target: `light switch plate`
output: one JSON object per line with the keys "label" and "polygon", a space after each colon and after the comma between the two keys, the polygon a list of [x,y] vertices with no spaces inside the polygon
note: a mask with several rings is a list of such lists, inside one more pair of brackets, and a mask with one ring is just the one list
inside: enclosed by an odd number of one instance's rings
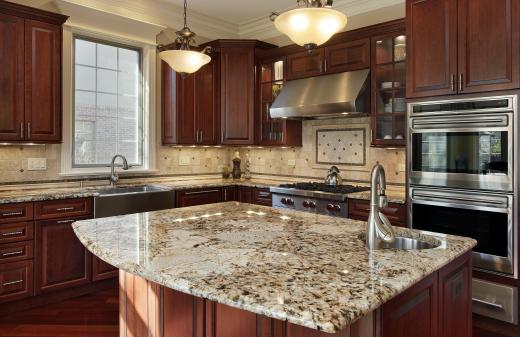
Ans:
{"label": "light switch plate", "polygon": [[179,165],[183,166],[187,166],[190,165],[190,157],[188,156],[180,156],[179,159]]}
{"label": "light switch plate", "polygon": [[289,159],[288,162],[288,166],[296,166],[296,160],[294,159]]}
{"label": "light switch plate", "polygon": [[47,165],[46,158],[28,158],[28,170],[31,171],[42,171],[47,170]]}

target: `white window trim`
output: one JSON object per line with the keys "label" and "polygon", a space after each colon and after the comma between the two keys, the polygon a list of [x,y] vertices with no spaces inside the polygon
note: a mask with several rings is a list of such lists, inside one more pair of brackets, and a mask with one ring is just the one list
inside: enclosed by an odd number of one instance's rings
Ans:
{"label": "white window trim", "polygon": [[73,75],[74,71],[73,56],[73,35],[79,35],[116,43],[122,43],[131,46],[137,47],[142,49],[143,95],[143,130],[144,134],[143,155],[143,166],[130,168],[128,171],[125,171],[121,174],[150,173],[158,172],[155,168],[155,150],[156,130],[155,126],[157,105],[156,98],[156,62],[157,58],[156,50],[156,46],[140,42],[133,41],[112,35],[96,33],[88,30],[70,27],[65,26],[63,32],[63,61],[62,65],[63,89],[63,143],[61,149],[61,176],[78,176],[108,174],[111,168],[102,167],[78,168],[72,167],[73,121],[73,101],[74,90]]}

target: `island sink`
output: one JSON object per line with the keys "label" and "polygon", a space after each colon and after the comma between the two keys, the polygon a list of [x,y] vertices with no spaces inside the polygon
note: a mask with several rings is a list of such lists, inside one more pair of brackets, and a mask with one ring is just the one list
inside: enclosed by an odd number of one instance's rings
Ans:
{"label": "island sink", "polygon": [[120,269],[120,336],[151,337],[407,337],[438,336],[438,331],[451,332],[442,336],[471,337],[471,249],[477,244],[473,239],[447,235],[437,235],[404,228],[393,228],[398,239],[392,248],[368,251],[360,235],[366,232],[367,222],[234,202],[222,203],[97,219],[79,221],[73,224],[74,231],[82,243],[95,255]]}
{"label": "island sink", "polygon": [[[420,239],[400,236],[396,236],[394,241],[390,243],[388,242],[380,242],[380,248],[383,249],[410,250],[417,250],[434,249],[440,247],[442,244],[442,242],[432,237],[428,237],[424,236]],[[359,235],[359,239],[366,243],[366,234],[364,233]]]}

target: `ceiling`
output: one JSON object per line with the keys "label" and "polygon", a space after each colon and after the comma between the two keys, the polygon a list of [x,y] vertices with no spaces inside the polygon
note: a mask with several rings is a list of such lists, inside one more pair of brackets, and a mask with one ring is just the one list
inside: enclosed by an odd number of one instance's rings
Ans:
{"label": "ceiling", "polygon": [[[233,24],[241,25],[250,21],[258,19],[262,17],[266,17],[273,11],[288,9],[292,7],[296,7],[296,0],[253,0],[249,1],[229,0],[188,0],[188,14],[190,10],[212,17],[215,17]],[[179,6],[183,6],[183,0],[160,0],[162,1],[174,4]],[[337,0],[338,3],[346,1]]]}

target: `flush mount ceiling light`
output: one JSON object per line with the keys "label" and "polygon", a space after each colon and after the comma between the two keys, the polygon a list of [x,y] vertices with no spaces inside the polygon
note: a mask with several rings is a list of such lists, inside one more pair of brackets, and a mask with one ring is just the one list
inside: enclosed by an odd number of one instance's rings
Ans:
{"label": "flush mount ceiling light", "polygon": [[180,30],[176,32],[177,37],[175,43],[179,45],[179,49],[161,51],[159,54],[160,58],[166,62],[172,68],[178,73],[183,74],[188,74],[193,73],[200,69],[203,66],[211,61],[211,57],[207,54],[211,52],[211,47],[207,47],[200,52],[190,50],[190,44],[195,44],[194,37],[197,35],[187,27],[187,1],[185,0],[184,3],[184,27]]}
{"label": "flush mount ceiling light", "polygon": [[295,43],[306,48],[309,51],[326,42],[335,34],[343,29],[347,22],[347,17],[342,13],[336,10],[332,9],[332,0],[322,1],[324,0],[297,0],[298,8],[281,13],[274,12],[270,15],[270,19],[274,22],[276,28],[282,33],[286,35]]}

